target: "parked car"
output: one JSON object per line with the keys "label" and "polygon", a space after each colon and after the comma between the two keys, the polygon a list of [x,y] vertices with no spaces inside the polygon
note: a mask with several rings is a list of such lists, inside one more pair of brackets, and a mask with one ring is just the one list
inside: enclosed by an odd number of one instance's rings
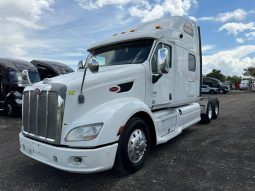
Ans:
{"label": "parked car", "polygon": [[73,72],[75,71],[70,67],[65,64],[57,62],[52,61],[38,60],[32,60],[31,63],[36,67],[37,67],[40,77],[41,81],[42,80],[46,78],[50,78],[61,75],[66,74]]}
{"label": "parked car", "polygon": [[218,92],[218,88],[214,88],[207,85],[202,85],[201,87],[201,91],[202,93],[217,94]]}
{"label": "parked car", "polygon": [[[19,112],[21,111],[22,105],[22,93],[24,89],[28,84],[37,82],[41,81],[37,70],[35,66],[28,62],[21,60],[2,58],[0,58],[0,110],[2,111],[6,111],[8,115],[13,116]],[[28,78],[24,78],[22,74],[23,72],[28,74]]]}
{"label": "parked car", "polygon": [[225,94],[229,92],[229,91],[228,87],[223,85],[221,81],[215,78],[207,77],[203,77],[203,84],[206,85],[207,85],[214,88],[218,88],[218,92],[221,94]]}

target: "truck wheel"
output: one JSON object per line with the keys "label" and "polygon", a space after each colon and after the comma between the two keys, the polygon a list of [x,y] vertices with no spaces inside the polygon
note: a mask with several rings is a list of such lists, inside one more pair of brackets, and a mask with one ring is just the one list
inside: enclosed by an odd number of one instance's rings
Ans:
{"label": "truck wheel", "polygon": [[130,174],[135,172],[139,170],[143,167],[145,160],[146,157],[148,153],[149,143],[149,135],[148,126],[142,119],[138,118],[131,118],[127,123],[121,135],[115,161],[114,168],[118,171],[124,174]]}
{"label": "truck wheel", "polygon": [[220,91],[219,89],[219,93],[222,94],[225,92],[221,89]]}
{"label": "truck wheel", "polygon": [[217,119],[219,114],[219,103],[217,100],[213,105],[212,119]]}
{"label": "truck wheel", "polygon": [[202,123],[206,123],[207,124],[208,122],[209,124],[212,118],[213,112],[213,108],[212,103],[209,102],[207,106],[207,109],[206,114],[201,114],[201,121]]}
{"label": "truck wheel", "polygon": [[10,116],[15,116],[16,113],[14,104],[10,101],[7,101],[5,111],[6,109],[6,111],[9,117]]}

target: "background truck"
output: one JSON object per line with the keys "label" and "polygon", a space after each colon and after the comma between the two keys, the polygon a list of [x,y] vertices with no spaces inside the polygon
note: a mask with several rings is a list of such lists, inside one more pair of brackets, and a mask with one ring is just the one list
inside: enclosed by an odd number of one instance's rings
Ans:
{"label": "background truck", "polygon": [[66,74],[73,72],[75,71],[70,67],[65,64],[57,62],[52,61],[38,60],[32,60],[31,62],[38,70],[40,77],[41,81],[42,80],[46,78],[50,78],[61,75]]}
{"label": "background truck", "polygon": [[[14,59],[0,58],[0,111],[6,111],[7,115],[13,116],[19,112],[21,112],[22,104],[22,93],[24,89],[29,83],[33,83],[41,81],[40,80],[39,75],[36,68],[30,63],[25,61],[21,60]],[[22,77],[22,71],[25,71],[25,69],[28,73],[29,79],[28,77],[25,81]]]}
{"label": "background truck", "polygon": [[171,17],[145,23],[120,34],[93,45],[88,49],[89,55],[85,64],[79,63],[79,68],[84,68],[76,72],[46,80],[25,88],[23,95],[23,120],[22,131],[19,135],[21,152],[34,159],[59,169],[72,172],[87,173],[101,171],[114,168],[124,173],[133,173],[142,168],[149,150],[152,146],[164,143],[178,135],[185,129],[200,121],[208,123],[219,116],[219,101],[215,99],[201,99],[200,92],[202,69],[200,31],[195,22],[183,17]]}
{"label": "background truck", "polygon": [[243,90],[250,90],[251,88],[251,80],[249,80],[245,79],[247,80],[242,80],[240,84],[240,88],[238,89]]}
{"label": "background truck", "polygon": [[207,77],[203,77],[203,85],[207,85],[214,88],[218,88],[218,92],[221,94],[225,94],[229,92],[230,91],[226,85],[223,85],[221,81],[215,78]]}

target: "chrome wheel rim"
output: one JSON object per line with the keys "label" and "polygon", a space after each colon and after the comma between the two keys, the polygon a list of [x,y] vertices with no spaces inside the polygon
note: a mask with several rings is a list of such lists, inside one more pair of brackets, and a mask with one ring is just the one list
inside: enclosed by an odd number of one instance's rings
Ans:
{"label": "chrome wheel rim", "polygon": [[135,129],[131,134],[128,143],[128,156],[130,160],[132,163],[136,163],[140,161],[143,157],[145,153],[147,145],[147,142],[146,137],[144,133],[141,129]]}
{"label": "chrome wheel rim", "polygon": [[215,106],[215,112],[216,116],[217,116],[219,112],[219,108],[217,104]]}
{"label": "chrome wheel rim", "polygon": [[208,118],[211,119],[212,117],[212,108],[211,103],[208,107]]}

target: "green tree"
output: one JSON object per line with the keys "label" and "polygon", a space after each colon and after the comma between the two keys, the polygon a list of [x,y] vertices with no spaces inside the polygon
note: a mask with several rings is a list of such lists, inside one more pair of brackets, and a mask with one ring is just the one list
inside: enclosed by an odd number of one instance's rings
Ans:
{"label": "green tree", "polygon": [[242,78],[243,77],[239,76],[233,75],[235,76],[227,76],[226,80],[229,81],[231,81],[233,83],[241,82]]}
{"label": "green tree", "polygon": [[226,78],[221,72],[221,70],[219,70],[213,69],[212,72],[207,74],[206,77],[216,78],[217,79],[223,82],[227,79]]}
{"label": "green tree", "polygon": [[245,69],[244,68],[244,72],[243,75],[246,76],[250,76],[255,78],[255,67],[249,67]]}

